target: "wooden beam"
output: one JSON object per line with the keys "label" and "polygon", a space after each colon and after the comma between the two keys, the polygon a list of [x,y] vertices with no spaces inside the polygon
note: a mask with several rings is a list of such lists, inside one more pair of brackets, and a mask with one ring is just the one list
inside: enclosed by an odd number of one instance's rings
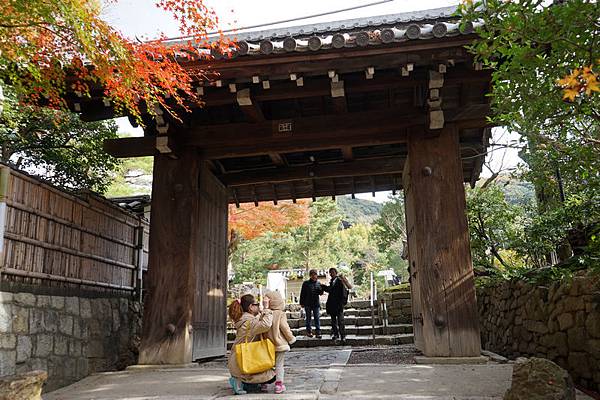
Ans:
{"label": "wooden beam", "polygon": [[240,108],[246,117],[247,120],[251,122],[260,122],[265,121],[264,115],[260,106],[257,102],[253,100],[250,94],[250,89],[246,88],[241,90],[237,92],[237,102]]}
{"label": "wooden beam", "polygon": [[[331,95],[330,79],[326,76],[320,77],[316,76],[304,81],[303,87],[297,87],[296,83],[288,80],[271,82],[268,89],[261,86],[254,86],[251,91],[252,101],[257,103],[295,98],[296,99]],[[427,76],[425,71],[414,71],[410,77],[404,77],[394,73],[384,71],[375,75],[373,79],[366,81],[363,76],[344,75],[345,94],[350,95],[361,93],[381,91],[390,89],[411,88],[421,85],[427,85]],[[489,70],[475,71],[464,68],[454,68],[444,76],[445,88],[463,84],[467,87],[478,82],[490,82],[491,74]],[[103,91],[99,90],[97,95],[91,99],[80,98],[82,111],[81,116],[82,120],[91,121],[113,118],[121,115],[117,115],[112,107],[105,107],[99,96],[103,96]],[[237,103],[237,93],[230,93],[226,88],[204,87],[204,93],[201,97],[205,107],[217,106]],[[188,103],[191,108],[198,107],[198,103]]]}
{"label": "wooden beam", "polygon": [[271,152],[271,153],[268,154],[271,159],[274,165],[278,166],[278,167],[287,165],[284,159],[280,154]]}
{"label": "wooden beam", "polygon": [[299,180],[342,177],[347,176],[368,176],[401,172],[404,164],[404,159],[397,157],[363,160],[359,160],[341,163],[323,164],[316,164],[308,166],[296,167],[291,167],[224,174],[217,176],[226,186],[231,187],[238,186],[253,185],[267,182],[272,183],[278,183],[295,181]]}
{"label": "wooden beam", "polygon": [[[252,99],[259,102],[325,96],[331,96],[331,80],[325,77],[313,77],[305,81],[303,87],[297,87],[295,83],[288,80],[272,82],[269,90],[256,87],[252,88]],[[373,80],[365,81],[362,77],[349,75],[344,76],[344,91],[348,95],[392,89],[411,88],[417,85],[427,85],[428,81],[426,71],[417,71],[410,77],[403,77],[393,73],[383,72],[375,76]],[[466,84],[489,81],[492,77],[488,71],[469,71],[458,69],[445,75],[445,86],[450,87],[458,85],[464,82]],[[235,103],[237,97],[224,90],[212,89],[201,98],[207,106],[212,106]]]}
{"label": "wooden beam", "polygon": [[109,139],[104,141],[103,146],[104,150],[115,157],[127,157],[150,156],[156,155],[162,153],[170,153],[166,150],[176,151],[180,151],[182,147],[181,142],[174,136],[145,136],[143,137],[131,137],[115,139]]}
{"label": "wooden beam", "polygon": [[484,118],[490,115],[491,109],[490,104],[474,104],[464,105],[456,109],[450,110],[445,113],[446,119],[449,122],[474,119],[479,119]]}
{"label": "wooden beam", "polygon": [[[381,110],[335,115],[327,115],[284,120],[277,120],[254,123],[242,123],[196,126],[169,136],[168,142],[173,149],[188,146],[199,147],[208,159],[218,158],[301,151],[315,150],[353,146],[401,143],[406,142],[406,129],[420,129],[426,121],[424,113],[416,109],[414,114],[403,115],[407,110],[394,108]],[[158,153],[156,149],[156,137],[152,136],[112,139],[104,141],[104,148],[110,154],[116,157],[132,157],[154,155]],[[489,105],[470,105],[467,112],[456,110],[446,110],[448,122],[457,122],[461,128],[486,127],[485,115],[489,112]],[[460,120],[461,117],[469,117],[469,120]]]}
{"label": "wooden beam", "polygon": [[[381,113],[375,111],[367,113],[314,117],[295,120],[280,121],[285,124],[291,123],[292,132],[285,135],[279,135],[273,134],[273,129],[257,123],[254,132],[251,126],[234,128],[238,139],[233,138],[225,143],[219,143],[229,136],[228,130],[208,129],[200,136],[192,136],[187,139],[188,145],[194,145],[200,147],[203,154],[207,159],[248,156],[272,153],[279,153],[320,150],[350,146],[358,146],[399,143],[405,143],[406,129],[419,130],[425,122],[425,115],[415,115],[408,117],[399,117],[387,112]],[[238,132],[246,132],[245,136],[240,136]]]}
{"label": "wooden beam", "polygon": [[373,65],[381,66],[382,60],[404,64],[408,61],[404,56],[408,54],[440,52],[454,48],[459,52],[464,52],[463,46],[471,44],[477,35],[462,35],[454,38],[432,39],[425,41],[411,41],[396,45],[342,49],[329,52],[307,54],[303,53],[288,53],[288,55],[244,57],[225,60],[211,60],[210,64],[196,61],[185,64],[183,68],[200,69],[218,72],[224,80],[232,77],[260,75],[270,76],[289,75],[289,70],[298,73],[309,73],[317,69],[324,71],[332,70],[341,71],[350,66],[362,71],[366,68]]}
{"label": "wooden beam", "polygon": [[[199,126],[188,129],[185,133],[181,132],[170,138],[179,142],[181,146],[192,146],[199,147],[205,156],[210,159],[241,156],[334,148],[345,146],[371,145],[406,142],[406,128],[417,128],[425,123],[425,116],[418,114],[398,116],[402,110],[390,109],[391,110],[372,111],[342,115],[328,115],[295,119],[267,121],[260,123],[245,123]],[[108,153],[117,157],[136,157],[156,154],[155,137],[147,136],[145,137],[125,138],[105,140],[104,148]]]}
{"label": "wooden beam", "polygon": [[337,97],[331,99],[334,112],[338,114],[343,114],[347,113],[347,101],[345,96],[341,97]]}
{"label": "wooden beam", "polygon": [[352,146],[342,146],[341,149],[344,161],[349,161],[353,160],[353,151]]}

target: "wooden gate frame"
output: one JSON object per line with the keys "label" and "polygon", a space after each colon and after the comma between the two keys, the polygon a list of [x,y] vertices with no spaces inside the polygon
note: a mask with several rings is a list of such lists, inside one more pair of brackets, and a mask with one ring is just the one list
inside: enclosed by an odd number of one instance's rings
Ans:
{"label": "wooden gate frame", "polygon": [[[440,9],[244,34],[231,59],[181,61],[185,68],[219,73],[194,83],[204,102],[203,109],[190,104],[194,112],[173,119],[160,109],[156,115],[144,114],[145,136],[105,141],[105,149],[116,157],[155,156],[150,239],[149,281],[140,364],[188,363],[197,355],[218,353],[211,344],[192,344],[194,334],[208,321],[208,331],[224,325],[215,316],[213,326],[204,313],[225,315],[224,297],[215,297],[213,310],[199,311],[198,299],[221,287],[226,278],[226,203],[273,201],[405,189],[416,345],[428,356],[478,356],[480,342],[462,182],[475,183],[480,173],[489,138],[488,126],[490,71],[481,71],[464,46],[475,40],[474,26],[456,19],[453,8]],[[69,98],[86,120],[115,117],[115,110],[105,105],[101,88],[89,99]],[[210,288],[199,283],[203,273],[215,274]]]}

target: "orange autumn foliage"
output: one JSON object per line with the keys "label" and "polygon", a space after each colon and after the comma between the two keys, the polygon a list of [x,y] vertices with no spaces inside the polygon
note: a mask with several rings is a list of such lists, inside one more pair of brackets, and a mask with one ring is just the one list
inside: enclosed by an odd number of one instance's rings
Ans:
{"label": "orange autumn foliage", "polygon": [[[188,101],[200,101],[192,87],[193,79],[205,73],[201,70],[188,71],[179,63],[183,60],[192,60],[210,57],[208,38],[209,31],[218,31],[218,19],[214,12],[204,4],[204,0],[155,0],[155,5],[171,14],[178,21],[180,33],[187,39],[172,43],[159,39],[151,41],[130,40],[117,31],[101,18],[102,2],[95,0],[0,0],[0,81],[12,86],[24,102],[47,105],[56,108],[66,108],[64,96],[69,90],[84,98],[89,95],[93,88],[103,90],[104,99],[111,102],[117,110],[125,111],[137,117],[145,108],[152,114],[157,105],[171,112],[177,106],[186,109]],[[221,35],[211,39],[211,46],[216,46],[224,53],[232,44]],[[113,3],[119,0],[108,0]]]}
{"label": "orange autumn foliage", "polygon": [[[563,90],[563,99],[571,102],[575,101],[576,97],[585,95],[590,97],[595,92],[600,92],[600,83],[598,79],[598,75],[591,66],[580,68],[575,68],[572,72],[561,79],[557,79],[557,83]],[[600,60],[597,60],[598,65],[600,65]]]}
{"label": "orange autumn foliage", "polygon": [[300,200],[295,204],[290,201],[281,201],[278,205],[268,202],[261,202],[257,208],[254,204],[241,204],[239,209],[232,205],[229,206],[229,229],[235,231],[245,239],[253,239],[267,232],[281,232],[296,226],[307,225],[309,217],[309,202]]}

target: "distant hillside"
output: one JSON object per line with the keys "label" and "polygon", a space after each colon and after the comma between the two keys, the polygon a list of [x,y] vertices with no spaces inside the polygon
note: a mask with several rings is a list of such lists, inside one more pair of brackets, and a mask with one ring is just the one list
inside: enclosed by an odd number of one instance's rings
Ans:
{"label": "distant hillside", "polygon": [[353,199],[350,197],[344,196],[340,196],[336,198],[338,206],[344,217],[348,222],[355,223],[371,223],[380,216],[381,210],[383,205],[374,201],[359,199]]}
{"label": "distant hillside", "polygon": [[535,204],[535,191],[533,185],[529,182],[517,180],[517,179],[502,175],[498,177],[496,181],[497,185],[501,187],[509,204],[523,206],[527,206]]}

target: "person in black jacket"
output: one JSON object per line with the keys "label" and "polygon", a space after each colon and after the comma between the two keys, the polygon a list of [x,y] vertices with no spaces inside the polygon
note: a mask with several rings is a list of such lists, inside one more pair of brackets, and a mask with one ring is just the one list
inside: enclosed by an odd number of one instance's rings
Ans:
{"label": "person in black jacket", "polygon": [[306,333],[307,337],[313,337],[311,325],[311,314],[314,316],[316,332],[316,338],[321,339],[320,316],[320,301],[319,297],[323,292],[322,286],[317,279],[317,271],[312,268],[309,272],[309,279],[303,282],[300,295],[300,305],[305,309],[306,327]]}
{"label": "person in black jacket", "polygon": [[329,272],[331,279],[329,286],[321,285],[323,290],[329,293],[329,294],[326,304],[326,311],[331,316],[332,328],[332,339],[336,340],[340,337],[342,345],[346,344],[345,328],[343,311],[348,299],[348,289],[352,289],[352,286],[344,276],[340,275],[339,276],[336,268],[330,268]]}

